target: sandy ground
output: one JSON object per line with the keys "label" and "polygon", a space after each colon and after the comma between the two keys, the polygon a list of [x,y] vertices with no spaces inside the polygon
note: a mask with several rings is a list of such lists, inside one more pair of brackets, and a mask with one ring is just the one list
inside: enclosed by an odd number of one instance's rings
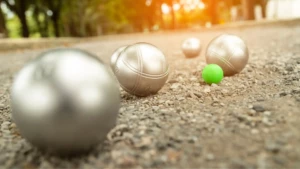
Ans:
{"label": "sandy ground", "polygon": [[[171,72],[168,82],[157,95],[142,98],[134,97],[121,90],[122,103],[117,126],[113,129],[105,143],[100,145],[89,154],[79,157],[61,158],[41,153],[20,136],[17,128],[10,116],[11,110],[9,104],[9,89],[13,81],[13,76],[28,61],[44,50],[27,50],[7,52],[0,54],[0,168],[144,168],[243,168],[247,169],[257,168],[261,169],[278,168],[300,168],[300,37],[300,22],[290,25],[280,24],[261,27],[248,27],[209,31],[187,31],[138,35],[132,35],[122,36],[78,44],[73,47],[84,49],[94,53],[108,63],[112,52],[120,46],[142,41],[151,43],[157,46],[166,54],[171,68]],[[206,46],[212,38],[223,33],[231,33],[240,36],[247,42],[250,52],[250,59],[246,68],[239,74],[232,77],[227,77],[218,85],[209,86],[201,81],[201,71],[205,65],[204,55]],[[180,50],[180,44],[187,37],[199,37],[204,44],[201,56],[194,59],[185,59]]]}

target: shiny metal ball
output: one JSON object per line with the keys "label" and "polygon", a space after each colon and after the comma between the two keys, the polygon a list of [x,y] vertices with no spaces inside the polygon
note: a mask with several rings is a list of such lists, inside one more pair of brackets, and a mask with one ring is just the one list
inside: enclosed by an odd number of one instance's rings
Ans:
{"label": "shiny metal ball", "polygon": [[184,41],[183,42],[181,47],[184,54],[187,58],[191,58],[196,57],[200,54],[202,46],[201,47],[201,43],[199,39],[195,38],[189,38]]}
{"label": "shiny metal ball", "polygon": [[126,91],[131,94],[139,96],[146,96],[157,93],[164,85],[168,78],[169,71],[169,67],[165,56],[162,51],[161,51],[156,47],[150,44],[146,43],[138,43],[129,46],[121,53],[116,63],[114,71],[117,78],[119,82],[121,87]]}
{"label": "shiny metal ball", "polygon": [[20,131],[21,135],[34,145],[51,153],[68,154],[83,152],[88,150],[101,141],[106,138],[107,133],[115,126],[120,105],[120,94],[118,86],[107,66],[100,60],[94,56],[81,50],[73,49],[57,49],[43,53],[23,67],[14,80],[11,91],[11,97],[12,115],[13,119]]}
{"label": "shiny metal ball", "polygon": [[115,66],[115,64],[120,54],[127,46],[123,46],[121,47],[120,47],[114,51],[114,52],[111,57],[110,64],[110,65],[112,69],[113,70]]}
{"label": "shiny metal ball", "polygon": [[248,49],[245,43],[242,39],[234,35],[224,34],[217,37],[211,41],[207,48],[206,53],[206,62],[209,64],[217,64],[223,69],[225,77],[226,76],[231,76],[242,71],[246,65],[248,61],[249,57],[249,54]]}

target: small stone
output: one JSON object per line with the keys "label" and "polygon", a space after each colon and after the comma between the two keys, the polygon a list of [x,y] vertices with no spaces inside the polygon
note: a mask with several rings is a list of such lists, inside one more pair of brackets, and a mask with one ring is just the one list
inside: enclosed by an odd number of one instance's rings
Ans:
{"label": "small stone", "polygon": [[205,93],[210,93],[211,91],[212,90],[208,87],[207,86],[204,90]]}
{"label": "small stone", "polygon": [[202,98],[202,94],[197,92],[196,92],[193,94],[199,98]]}
{"label": "small stone", "polygon": [[128,105],[127,110],[131,110],[135,108],[135,106],[133,105],[130,106],[129,107]]}
{"label": "small stone", "polygon": [[165,104],[170,105],[174,105],[174,102],[169,100],[168,99],[165,103]]}
{"label": "small stone", "polygon": [[287,95],[287,93],[285,92],[283,92],[278,95],[281,97],[283,97]]}
{"label": "small stone", "polygon": [[195,143],[199,140],[198,139],[195,135],[194,137],[191,137],[186,140],[190,143]]}
{"label": "small stone", "polygon": [[243,159],[232,159],[231,162],[231,168],[232,168],[247,169],[245,168],[250,167],[248,166],[250,165],[245,162],[241,160]]}
{"label": "small stone", "polygon": [[135,144],[135,147],[140,148],[144,148],[149,147],[152,143],[152,137],[144,137],[140,140],[139,141],[139,142]]}
{"label": "small stone", "polygon": [[206,155],[206,159],[210,161],[215,159],[215,158],[214,154],[209,153],[209,154]]}
{"label": "small stone", "polygon": [[230,92],[226,89],[222,89],[221,92],[223,95],[226,95]]}
{"label": "small stone", "polygon": [[189,78],[191,79],[189,80],[193,82],[198,81],[198,78],[193,76],[194,77]]}
{"label": "small stone", "polygon": [[178,97],[178,101],[182,101],[186,99],[183,97]]}
{"label": "small stone", "polygon": [[167,156],[169,161],[174,162],[178,161],[180,158],[181,153],[177,151],[171,149],[167,151]]}
{"label": "small stone", "polygon": [[254,110],[252,109],[248,111],[248,114],[251,116],[255,116],[257,112]]}
{"label": "small stone", "polygon": [[266,100],[263,98],[258,98],[257,100],[258,102],[262,102]]}
{"label": "small stone", "polygon": [[219,87],[217,84],[213,83],[212,82],[211,87],[215,88]]}
{"label": "small stone", "polygon": [[149,100],[145,100],[141,103],[144,104],[150,103],[149,102]]}
{"label": "small stone", "polygon": [[161,108],[158,106],[152,106],[152,110],[157,111]]}
{"label": "small stone", "polygon": [[193,92],[189,92],[188,95],[190,97],[194,99],[198,98],[197,97]]}
{"label": "small stone", "polygon": [[119,166],[129,168],[134,166],[134,164],[135,166],[137,162],[135,158],[130,156],[127,156],[123,157],[119,159],[116,160],[118,161],[116,161]]}
{"label": "small stone", "polygon": [[126,110],[126,108],[125,107],[121,107],[119,111],[121,113],[125,112]]}
{"label": "small stone", "polygon": [[163,100],[159,100],[158,103],[161,104],[165,103],[167,101]]}
{"label": "small stone", "polygon": [[291,66],[287,66],[289,67],[286,67],[286,70],[290,72],[294,70],[295,69]]}
{"label": "small stone", "polygon": [[272,123],[271,123],[269,119],[267,117],[263,117],[262,122],[262,123],[266,125],[271,126],[274,124]]}
{"label": "small stone", "polygon": [[265,146],[265,149],[274,153],[278,153],[281,149],[282,148],[281,145],[277,143],[272,141],[273,142],[267,142]]}
{"label": "small stone", "polygon": [[260,131],[256,129],[252,129],[251,132],[253,134],[258,134],[259,132]]}
{"label": "small stone", "polygon": [[275,156],[273,159],[275,163],[280,164],[278,165],[284,166],[287,162],[286,158],[283,156]]}
{"label": "small stone", "polygon": [[252,109],[256,111],[257,112],[264,112],[265,110],[265,108],[263,106],[259,105],[254,105]]}
{"label": "small stone", "polygon": [[158,142],[157,144],[156,142],[156,147],[157,147],[159,151],[163,151],[167,149],[168,146],[167,143],[162,142]]}
{"label": "small stone", "polygon": [[174,90],[178,89],[180,85],[179,83],[175,83],[173,84],[172,84],[170,88]]}
{"label": "small stone", "polygon": [[269,111],[265,111],[263,114],[266,116],[271,116],[272,113]]}

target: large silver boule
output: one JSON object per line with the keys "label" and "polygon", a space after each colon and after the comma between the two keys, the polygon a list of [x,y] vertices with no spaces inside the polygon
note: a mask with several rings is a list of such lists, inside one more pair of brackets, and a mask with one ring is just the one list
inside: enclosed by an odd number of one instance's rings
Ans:
{"label": "large silver boule", "polygon": [[115,69],[114,71],[117,78],[122,88],[129,93],[139,96],[146,96],[157,93],[164,85],[168,78],[169,71],[169,67],[166,59],[164,54],[156,47],[150,44],[146,43],[138,43],[129,46],[121,53],[116,63]]}
{"label": "large silver boule", "polygon": [[207,48],[206,53],[206,62],[209,64],[218,64],[223,69],[225,77],[226,76],[231,76],[242,71],[248,62],[249,56],[247,45],[245,43],[242,39],[234,35],[224,34],[217,37],[211,41]]}
{"label": "large silver boule", "polygon": [[187,58],[191,58],[196,57],[200,54],[201,50],[201,43],[199,39],[195,38],[189,38],[184,41],[183,42],[181,47],[182,49],[182,51]]}
{"label": "large silver boule", "polygon": [[21,135],[34,145],[51,153],[68,154],[77,153],[88,150],[93,146],[105,139],[107,134],[115,125],[120,104],[120,95],[118,86],[114,80],[113,75],[102,61],[90,54],[80,50],[74,49],[57,49],[44,53],[23,67],[16,77],[12,86],[11,93],[11,102],[13,119],[20,131]]}
{"label": "large silver boule", "polygon": [[110,64],[110,65],[113,71],[115,66],[115,65],[118,58],[120,54],[127,46],[124,46],[120,47],[114,51],[114,52],[111,57]]}

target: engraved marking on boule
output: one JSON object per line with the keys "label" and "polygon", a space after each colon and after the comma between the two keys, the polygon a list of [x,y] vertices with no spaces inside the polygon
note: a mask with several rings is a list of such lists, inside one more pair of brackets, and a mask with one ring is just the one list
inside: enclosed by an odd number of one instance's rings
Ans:
{"label": "engraved marking on boule", "polygon": [[[137,49],[138,64],[139,69],[142,73],[143,71],[142,56],[142,53],[140,48],[138,47],[136,47]],[[132,91],[135,95],[135,93],[136,91],[139,85],[139,84],[141,77],[138,73],[137,75],[137,80],[135,84],[135,86]]]}
{"label": "engraved marking on boule", "polygon": [[168,68],[165,73],[164,73],[160,75],[152,75],[141,72],[140,72],[129,64],[123,60],[121,61],[131,70],[135,73],[138,74],[143,77],[148,78],[155,79],[159,79],[168,75],[169,71],[169,66]]}

